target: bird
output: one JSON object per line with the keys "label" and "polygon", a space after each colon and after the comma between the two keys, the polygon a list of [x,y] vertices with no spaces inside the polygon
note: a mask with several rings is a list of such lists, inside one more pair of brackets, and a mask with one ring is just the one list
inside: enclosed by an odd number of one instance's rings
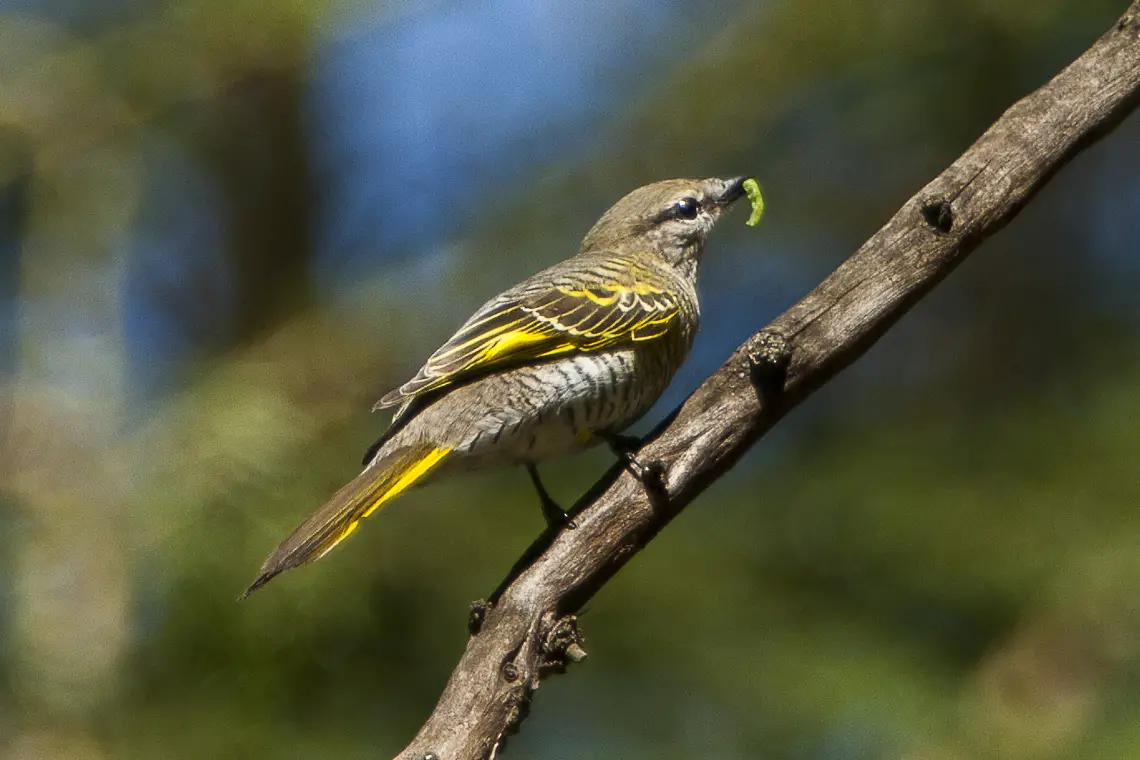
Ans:
{"label": "bird", "polygon": [[745,194],[747,177],[663,180],[638,188],[618,200],[587,232],[576,254],[533,275],[486,302],[430,357],[413,377],[381,398],[373,408],[397,408],[387,431],[365,452],[363,470],[310,516],[268,556],[243,598],[286,570],[321,558],[355,531],[362,521],[411,487],[457,472],[500,466],[524,466],[536,488],[544,515],[550,524],[574,526],[541,483],[537,463],[605,443],[637,467],[630,440],[621,432],[644,415],[664,390],[689,353],[699,326],[698,269],[711,229],[730,205]]}

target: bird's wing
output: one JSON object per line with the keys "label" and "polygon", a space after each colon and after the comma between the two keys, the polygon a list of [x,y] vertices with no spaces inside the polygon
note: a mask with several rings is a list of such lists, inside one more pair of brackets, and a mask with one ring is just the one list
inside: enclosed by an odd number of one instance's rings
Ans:
{"label": "bird's wing", "polygon": [[667,276],[640,267],[590,266],[591,262],[571,260],[554,276],[549,278],[547,287],[536,287],[544,278],[539,274],[485,305],[433,354],[413,378],[378,401],[377,408],[405,404],[417,398],[480,375],[552,356],[591,351],[652,340],[667,334],[682,308]]}

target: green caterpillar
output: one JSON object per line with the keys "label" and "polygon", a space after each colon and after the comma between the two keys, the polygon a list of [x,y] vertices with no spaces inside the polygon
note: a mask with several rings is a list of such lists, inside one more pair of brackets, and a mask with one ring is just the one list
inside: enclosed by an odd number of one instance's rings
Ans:
{"label": "green caterpillar", "polygon": [[749,178],[743,184],[743,188],[751,204],[751,214],[746,223],[750,226],[757,226],[763,217],[765,205],[760,186],[754,178]]}

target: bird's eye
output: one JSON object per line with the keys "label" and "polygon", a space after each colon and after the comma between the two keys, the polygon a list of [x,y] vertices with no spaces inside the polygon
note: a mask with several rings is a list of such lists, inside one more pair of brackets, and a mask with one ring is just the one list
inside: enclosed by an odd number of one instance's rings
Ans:
{"label": "bird's eye", "polygon": [[674,204],[673,208],[674,212],[677,217],[690,220],[696,218],[700,209],[700,205],[697,199],[690,197],[685,197]]}

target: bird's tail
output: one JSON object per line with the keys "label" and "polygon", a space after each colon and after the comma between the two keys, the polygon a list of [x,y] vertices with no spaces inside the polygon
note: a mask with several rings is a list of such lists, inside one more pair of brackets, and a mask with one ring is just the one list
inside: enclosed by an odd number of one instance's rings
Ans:
{"label": "bird's tail", "polygon": [[401,449],[379,458],[340,490],[326,503],[315,512],[272,552],[263,564],[258,576],[245,592],[243,599],[283,571],[320,558],[351,534],[362,520],[424,477],[442,463],[451,449],[426,446]]}

